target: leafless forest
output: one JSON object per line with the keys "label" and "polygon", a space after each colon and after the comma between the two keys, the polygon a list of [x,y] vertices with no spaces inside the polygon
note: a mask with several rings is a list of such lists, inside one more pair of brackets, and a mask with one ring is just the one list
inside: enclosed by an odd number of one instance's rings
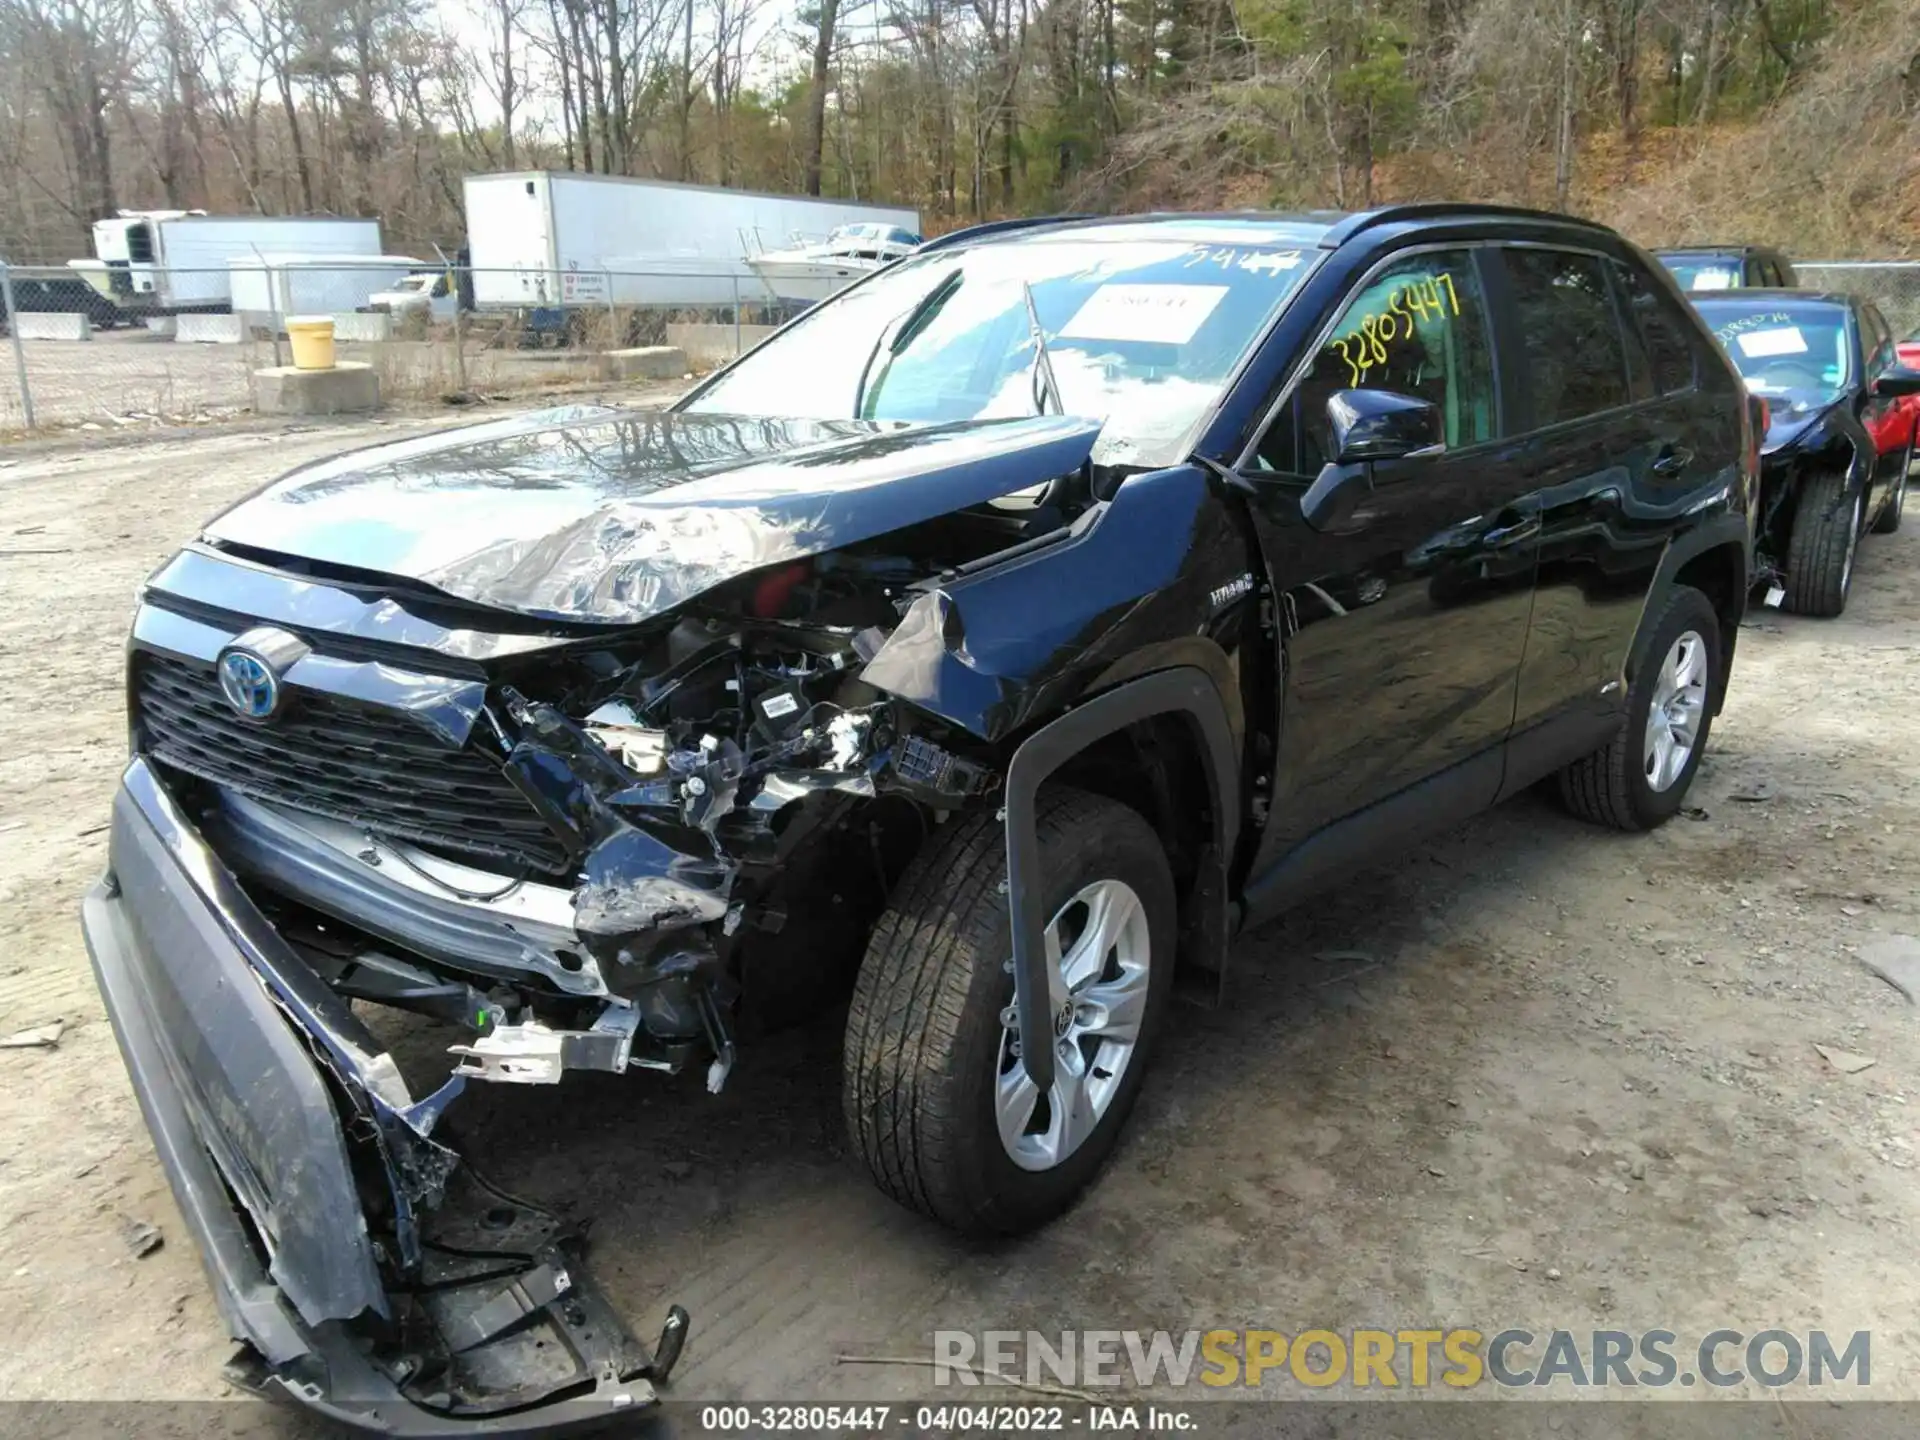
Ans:
{"label": "leafless forest", "polygon": [[1652,243],[1712,231],[1783,242],[1803,254],[1910,254],[1919,206],[1920,0],[436,0],[0,0],[0,253],[18,262],[85,254],[87,224],[119,207],[196,206],[220,212],[377,214],[394,245],[459,244],[461,175],[481,169],[551,167],[913,202],[936,231],[982,216],[1054,209],[1213,205],[1350,205],[1435,195],[1521,200],[1596,213]]}

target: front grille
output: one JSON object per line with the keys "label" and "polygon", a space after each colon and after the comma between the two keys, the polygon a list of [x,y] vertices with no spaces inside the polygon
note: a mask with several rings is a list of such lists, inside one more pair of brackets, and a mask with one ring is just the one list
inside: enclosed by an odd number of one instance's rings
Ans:
{"label": "front grille", "polygon": [[228,707],[210,664],[144,652],[134,657],[133,699],[145,751],[161,764],[268,802],[352,823],[382,836],[404,839],[463,861],[556,879],[569,869],[559,840],[495,763],[473,751],[445,749],[430,732],[403,715],[339,696],[304,690],[292,692],[287,708],[268,724],[245,722]]}

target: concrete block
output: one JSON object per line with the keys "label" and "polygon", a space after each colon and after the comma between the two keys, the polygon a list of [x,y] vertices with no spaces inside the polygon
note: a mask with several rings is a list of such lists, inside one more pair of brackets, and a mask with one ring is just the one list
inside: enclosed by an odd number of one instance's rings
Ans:
{"label": "concrete block", "polygon": [[177,322],[174,316],[152,316],[145,318],[144,323],[146,329],[153,335],[160,338],[173,338],[176,334]]}
{"label": "concrete block", "polygon": [[665,327],[669,344],[682,348],[697,364],[710,365],[722,363],[755,346],[778,328],[774,326],[741,324],[736,338],[736,327],[730,323],[670,323]]}
{"label": "concrete block", "polygon": [[615,380],[648,379],[654,380],[678,379],[689,371],[689,361],[685,351],[675,346],[651,346],[605,352],[600,356],[600,369],[604,378]]}
{"label": "concrete block", "polygon": [[232,314],[183,314],[176,317],[175,340],[179,343],[206,343],[237,344],[246,339],[246,324],[243,316]]}
{"label": "concrete block", "polygon": [[291,366],[270,367],[254,371],[255,409],[262,415],[320,416],[370,411],[380,408],[379,381],[370,364],[344,361],[329,370],[304,371]]}
{"label": "concrete block", "polygon": [[346,312],[333,314],[335,342],[385,343],[392,337],[392,316],[384,312]]}
{"label": "concrete block", "polygon": [[23,340],[49,340],[82,341],[92,339],[92,329],[89,316],[83,312],[22,312],[13,316],[18,336]]}

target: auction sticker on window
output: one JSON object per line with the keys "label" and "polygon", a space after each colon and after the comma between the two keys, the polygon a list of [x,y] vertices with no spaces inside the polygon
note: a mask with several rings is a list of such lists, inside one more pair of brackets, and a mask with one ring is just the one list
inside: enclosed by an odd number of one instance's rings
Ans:
{"label": "auction sticker on window", "polygon": [[1755,359],[1794,354],[1805,354],[1809,349],[1801,330],[1795,326],[1740,333],[1735,336],[1735,342],[1746,357]]}
{"label": "auction sticker on window", "polygon": [[1227,286],[1113,283],[1100,286],[1058,333],[1059,338],[1070,338],[1174,344],[1186,344],[1229,291]]}

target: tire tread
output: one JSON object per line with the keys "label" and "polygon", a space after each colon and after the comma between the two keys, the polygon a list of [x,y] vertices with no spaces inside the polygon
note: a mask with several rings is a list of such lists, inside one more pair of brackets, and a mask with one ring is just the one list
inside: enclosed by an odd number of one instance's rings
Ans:
{"label": "tire tread", "polygon": [[[1001,1233],[1014,1226],[969,1192],[958,1165],[966,1088],[949,1061],[960,1045],[975,966],[1004,964],[995,938],[1004,933],[1006,864],[1002,824],[989,809],[959,819],[912,861],[871,935],[849,1009],[843,1065],[843,1108],[850,1141],[877,1185],[895,1201],[967,1234]],[[1035,824],[1043,856],[1074,835],[1114,822],[1115,811],[1145,824],[1118,803],[1064,788],[1048,788],[1039,797]]]}
{"label": "tire tread", "polygon": [[1824,470],[1807,475],[1794,513],[1788,549],[1785,605],[1793,613],[1819,617],[1839,616],[1848,600],[1842,577],[1850,542],[1848,522],[1854,511],[1846,502],[1847,477],[1838,470]]}

